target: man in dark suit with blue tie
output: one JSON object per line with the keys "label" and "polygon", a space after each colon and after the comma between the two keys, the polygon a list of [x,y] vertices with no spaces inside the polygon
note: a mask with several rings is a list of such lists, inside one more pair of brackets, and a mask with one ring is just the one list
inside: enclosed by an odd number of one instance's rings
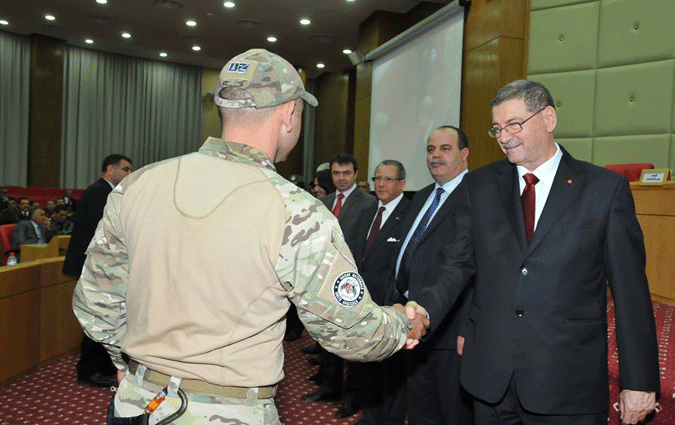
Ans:
{"label": "man in dark suit with blue tie", "polygon": [[[380,305],[384,305],[385,292],[396,261],[396,256],[402,235],[403,219],[410,203],[403,193],[406,175],[404,166],[397,160],[385,160],[378,165],[372,178],[378,203],[365,210],[358,220],[355,231],[355,241],[353,245],[354,256],[360,273],[364,280],[373,300]],[[382,363],[362,363],[350,362],[347,369],[346,392],[343,405],[338,409],[337,417],[351,416],[361,407],[363,411],[363,416],[359,424],[376,424],[379,416],[382,393]]]}
{"label": "man in dark suit with blue tie", "polygon": [[[427,164],[431,175],[435,182],[415,194],[405,219],[402,245],[397,257],[395,285],[390,285],[386,301],[387,305],[413,298],[429,283],[424,279],[425,272],[434,264],[439,253],[446,243],[448,232],[453,227],[452,216],[455,206],[452,193],[468,172],[468,136],[461,129],[451,126],[444,126],[435,130],[429,137],[427,143]],[[465,321],[471,294],[469,287],[456,307],[439,326],[438,331],[412,352],[404,354],[405,381],[408,415],[411,425],[464,425],[471,422],[470,404],[459,383],[459,371],[462,345],[461,326]],[[396,377],[400,372],[389,366],[386,370],[385,405],[391,406],[383,411],[384,419],[379,423],[392,423],[400,410],[396,402]]]}
{"label": "man in dark suit with blue tie", "polygon": [[627,179],[620,174],[573,158],[553,137],[558,117],[553,99],[543,84],[523,79],[501,88],[492,103],[492,125],[487,132],[496,139],[506,158],[471,172],[457,189],[453,228],[447,232],[448,244],[442,250],[439,263],[424,276],[429,286],[411,298],[428,310],[432,332],[438,328],[466,283],[474,278],[475,293],[469,309],[461,371],[461,383],[473,396],[477,425],[524,424],[606,425],[609,400],[607,356],[607,282],[615,303],[621,391],[619,402],[623,424],[635,424],[653,410],[659,386],[659,365],[654,318],[646,276],[644,242]]}

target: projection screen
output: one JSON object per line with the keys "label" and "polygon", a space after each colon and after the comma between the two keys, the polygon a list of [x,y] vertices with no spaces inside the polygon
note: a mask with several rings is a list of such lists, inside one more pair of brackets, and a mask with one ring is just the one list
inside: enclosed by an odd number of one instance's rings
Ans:
{"label": "projection screen", "polygon": [[367,55],[366,60],[373,60],[368,176],[372,176],[378,163],[386,159],[394,159],[403,162],[407,175],[405,191],[419,190],[433,181],[426,166],[426,140],[433,130],[442,125],[459,126],[461,90],[462,53],[464,9],[455,1],[418,24]]}

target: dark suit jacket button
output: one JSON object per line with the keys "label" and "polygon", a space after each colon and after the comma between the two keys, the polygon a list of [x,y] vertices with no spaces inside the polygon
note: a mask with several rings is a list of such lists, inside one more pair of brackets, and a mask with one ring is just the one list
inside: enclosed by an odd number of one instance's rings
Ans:
{"label": "dark suit jacket button", "polygon": [[517,316],[521,317],[522,316],[524,315],[524,310],[520,309],[519,308],[516,312]]}

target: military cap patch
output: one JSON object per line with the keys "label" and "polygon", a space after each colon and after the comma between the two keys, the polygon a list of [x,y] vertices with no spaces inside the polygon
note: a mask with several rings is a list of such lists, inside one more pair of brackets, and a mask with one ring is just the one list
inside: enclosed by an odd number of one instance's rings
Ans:
{"label": "military cap patch", "polygon": [[358,305],[363,298],[365,291],[365,284],[362,278],[358,273],[352,272],[345,272],[336,278],[334,285],[334,295],[337,301],[344,306],[351,307]]}
{"label": "military cap patch", "polygon": [[249,71],[250,63],[244,62],[232,62],[228,67],[227,71],[233,73],[245,74]]}

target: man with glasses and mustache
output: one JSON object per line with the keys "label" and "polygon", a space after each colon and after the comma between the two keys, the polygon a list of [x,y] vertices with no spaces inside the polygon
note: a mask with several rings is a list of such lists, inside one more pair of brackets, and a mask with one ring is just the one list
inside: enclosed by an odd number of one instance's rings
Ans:
{"label": "man with glasses and mustache", "polygon": [[502,88],[492,102],[492,124],[487,133],[496,139],[506,158],[469,173],[455,192],[458,206],[453,214],[454,225],[435,267],[424,277],[429,286],[410,298],[427,308],[434,332],[442,322],[468,281],[473,280],[475,293],[469,309],[461,367],[461,383],[473,396],[477,425],[526,424],[607,425],[609,398],[607,351],[607,281],[615,302],[621,393],[619,402],[623,424],[636,424],[653,410],[659,385],[658,354],[652,306],[646,277],[644,242],[627,179],[618,173],[575,159],[553,139],[558,117],[553,99],[544,85],[530,80],[517,80]]}

